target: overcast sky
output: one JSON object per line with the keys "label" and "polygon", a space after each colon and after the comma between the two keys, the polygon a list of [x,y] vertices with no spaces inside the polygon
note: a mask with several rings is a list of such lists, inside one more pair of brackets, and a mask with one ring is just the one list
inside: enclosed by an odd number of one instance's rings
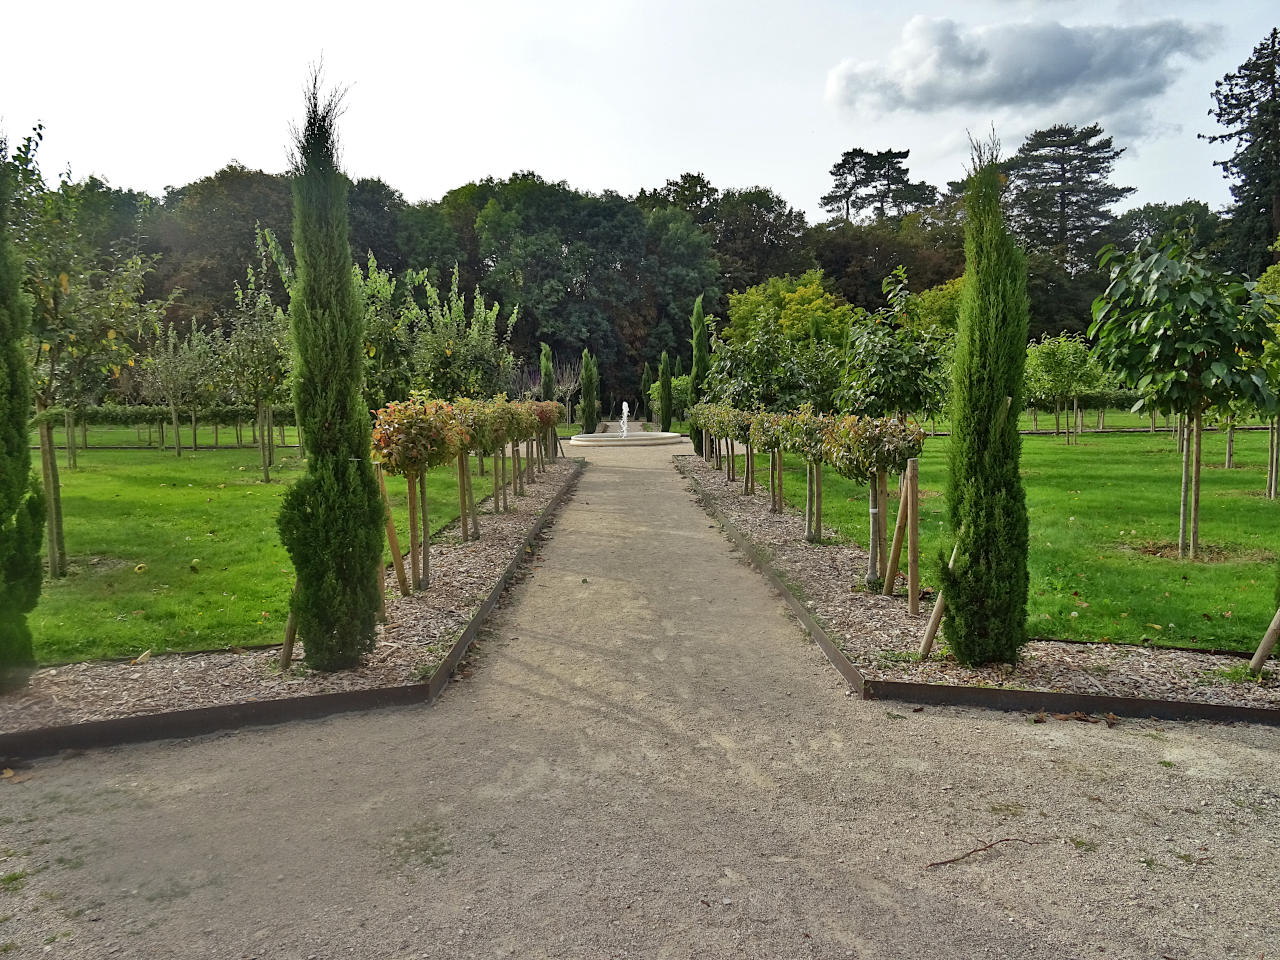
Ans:
{"label": "overcast sky", "polygon": [[1214,162],[1228,151],[1195,138],[1217,130],[1207,113],[1213,81],[1240,64],[1280,18],[1275,0],[1160,0],[975,0],[902,4],[808,0],[767,3],[684,0],[529,0],[417,3],[407,12],[389,4],[312,2],[304,8],[270,1],[190,4],[72,1],[50,8],[26,2],[5,10],[6,46],[0,61],[0,129],[15,143],[39,120],[47,127],[41,163],[50,175],[69,164],[76,177],[95,174],[115,185],[156,193],[213,172],[230,161],[278,172],[286,167],[290,125],[299,118],[307,66],[322,56],[328,81],[350,87],[340,128],[349,175],[381,177],[415,203],[469,181],[528,169],[583,189],[634,192],[690,171],[703,171],[717,187],[767,185],[818,220],[829,168],[846,148],[909,148],[911,173],[939,185],[959,176],[967,156],[966,129],[985,134],[993,125],[1009,153],[1029,131],[1058,122],[1101,123],[1125,150],[1115,180],[1139,188],[1131,203],[1199,198],[1217,207],[1230,200]]}

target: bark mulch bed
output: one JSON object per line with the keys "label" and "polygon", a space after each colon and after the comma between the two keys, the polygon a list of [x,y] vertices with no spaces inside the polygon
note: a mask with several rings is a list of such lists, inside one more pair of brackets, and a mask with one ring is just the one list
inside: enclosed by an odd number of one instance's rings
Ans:
{"label": "bark mulch bed", "polygon": [[[378,627],[376,646],[359,669],[332,673],[308,670],[301,662],[305,644],[298,642],[291,670],[279,670],[279,646],[156,656],[140,664],[129,661],[93,661],[39,669],[24,689],[0,698],[0,734],[69,724],[224,705],[390,687],[423,682],[431,676],[502,575],[543,510],[576,474],[578,462],[561,458],[527,486],[528,497],[510,497],[511,513],[495,515],[484,512],[490,501],[481,501],[481,539],[461,544],[457,523],[437,534],[430,550],[431,585],[427,592],[401,598],[393,569],[386,569],[388,623]],[[408,532],[400,531],[403,545]]]}
{"label": "bark mulch bed", "polygon": [[970,668],[959,665],[940,641],[929,659],[921,662],[916,655],[932,609],[932,595],[922,600],[920,616],[909,616],[904,587],[890,598],[855,589],[865,577],[868,553],[853,541],[812,545],[804,540],[804,518],[795,511],[770,514],[767,488],[759,488],[755,496],[743,496],[740,482],[732,484],[699,456],[677,456],[677,467],[746,539],[764,554],[852,664],[868,679],[1171,700],[1280,710],[1280,670],[1273,666],[1265,670],[1261,682],[1229,680],[1222,671],[1238,671],[1249,662],[1241,657],[1119,644],[1031,641],[1018,664]]}

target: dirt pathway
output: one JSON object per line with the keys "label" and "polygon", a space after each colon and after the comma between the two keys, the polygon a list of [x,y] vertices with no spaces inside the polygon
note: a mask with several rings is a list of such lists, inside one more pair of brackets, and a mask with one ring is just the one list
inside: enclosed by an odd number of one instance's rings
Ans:
{"label": "dirt pathway", "polygon": [[[1023,716],[858,702],[685,492],[664,448],[598,451],[533,570],[496,617],[476,670],[431,708],[403,708],[186,742],[133,747],[42,762],[0,786],[0,945],[13,943],[13,956],[178,958],[639,957],[875,958],[1280,957],[1280,732],[1258,728],[1124,722],[1115,728],[1057,721],[1033,726]],[[1004,837],[1019,839],[945,867],[926,866]]]}

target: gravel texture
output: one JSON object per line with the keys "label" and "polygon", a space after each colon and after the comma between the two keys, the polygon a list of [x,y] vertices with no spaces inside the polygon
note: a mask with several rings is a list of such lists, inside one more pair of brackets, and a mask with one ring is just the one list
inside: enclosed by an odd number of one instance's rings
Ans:
{"label": "gravel texture", "polygon": [[[23,874],[0,889],[0,943],[18,957],[313,960],[405,958],[854,958],[932,960],[978,957],[1249,960],[1274,956],[1280,932],[1277,896],[1280,731],[1264,727],[1122,721],[1113,728],[960,708],[895,709],[856,699],[757,574],[734,556],[663,455],[599,451],[527,577],[496,613],[472,679],[452,684],[438,702],[203,738],[50,758],[0,781],[0,875]],[[930,867],[1006,837],[986,852]]]}
{"label": "gravel texture", "polygon": [[770,558],[787,583],[796,590],[846,656],[868,678],[1139,697],[1280,709],[1280,673],[1274,665],[1265,670],[1262,681],[1230,682],[1220,671],[1247,665],[1247,658],[1129,645],[1033,641],[1027,644],[1019,664],[967,668],[942,650],[941,638],[927,661],[915,659],[934,603],[932,594],[922,601],[919,617],[909,615],[904,585],[890,598],[852,589],[866,576],[867,551],[852,541],[812,544],[804,540],[804,517],[794,511],[770,514],[767,488],[759,487],[755,496],[742,495],[740,483],[730,484],[722,473],[697,456],[680,457],[679,467],[716,506],[720,513]]}
{"label": "gravel texture", "polygon": [[[94,661],[38,670],[25,690],[0,697],[0,733],[118,717],[270,699],[376,688],[419,682],[430,676],[522,545],[532,524],[573,474],[575,462],[562,458],[527,485],[527,497],[510,497],[511,512],[495,515],[483,513],[488,501],[481,501],[481,540],[462,544],[456,524],[437,534],[431,547],[431,583],[427,592],[401,598],[393,569],[386,570],[388,622],[379,628],[376,646],[359,669],[334,673],[314,672],[303,667],[304,643],[296,645],[292,670],[279,670],[279,647],[158,656],[140,663],[128,661]],[[407,531],[400,531],[403,546],[407,543]]]}

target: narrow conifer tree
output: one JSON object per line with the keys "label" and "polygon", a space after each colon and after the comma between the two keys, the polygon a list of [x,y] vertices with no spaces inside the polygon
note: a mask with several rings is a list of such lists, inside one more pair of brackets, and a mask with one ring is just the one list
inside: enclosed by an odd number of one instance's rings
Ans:
{"label": "narrow conifer tree", "polygon": [[32,410],[29,375],[23,341],[30,320],[29,305],[21,290],[22,271],[9,234],[14,183],[5,143],[0,139],[0,690],[21,684],[34,663],[31,633],[26,616],[39,599],[42,575],[40,551],[45,509],[43,498],[31,474],[28,426]]}
{"label": "narrow conifer tree", "polygon": [[647,361],[643,367],[640,388],[641,395],[640,402],[644,418],[647,422],[652,420],[652,405],[650,395],[651,388],[653,383],[652,371]]}
{"label": "narrow conifer tree", "polygon": [[355,667],[374,644],[383,535],[383,510],[370,458],[371,423],[363,402],[364,313],[353,280],[348,235],[347,181],[337,164],[336,122],[340,112],[340,94],[322,99],[319,73],[313,74],[306,92],[306,120],[296,137],[292,176],[296,270],[290,293],[290,319],[294,344],[294,400],[308,455],[307,471],[285,495],[278,519],[279,531],[298,575],[290,608],[310,666],[324,671]]}
{"label": "narrow conifer tree", "polygon": [[598,395],[599,381],[598,369],[594,359],[588,349],[584,349],[582,359],[581,390],[581,404],[583,428],[583,432],[587,434],[594,434],[598,425],[599,405]]}
{"label": "narrow conifer tree", "polygon": [[667,352],[663,351],[660,358],[659,369],[659,407],[660,431],[669,432],[671,428],[672,416],[672,399],[671,370],[669,358]]}
{"label": "narrow conifer tree", "polygon": [[958,660],[966,664],[1015,661],[1026,637],[1028,522],[1020,469],[1021,440],[1016,423],[1023,406],[1023,381],[1029,314],[1025,257],[1006,228],[1001,208],[1002,181],[996,142],[974,145],[973,170],[966,194],[966,265],[955,352],[948,509],[957,540],[954,568],[941,558],[942,587],[945,600],[945,635]]}
{"label": "narrow conifer tree", "polygon": [[[709,369],[709,336],[702,306],[703,296],[699,295],[695,302],[691,320],[692,344],[692,359],[690,379],[690,407],[704,400],[703,387]],[[702,455],[702,430],[691,430],[691,436],[696,454]]]}
{"label": "narrow conifer tree", "polygon": [[553,401],[555,397],[555,376],[552,352],[550,346],[544,342],[540,342],[540,399],[544,401]]}

